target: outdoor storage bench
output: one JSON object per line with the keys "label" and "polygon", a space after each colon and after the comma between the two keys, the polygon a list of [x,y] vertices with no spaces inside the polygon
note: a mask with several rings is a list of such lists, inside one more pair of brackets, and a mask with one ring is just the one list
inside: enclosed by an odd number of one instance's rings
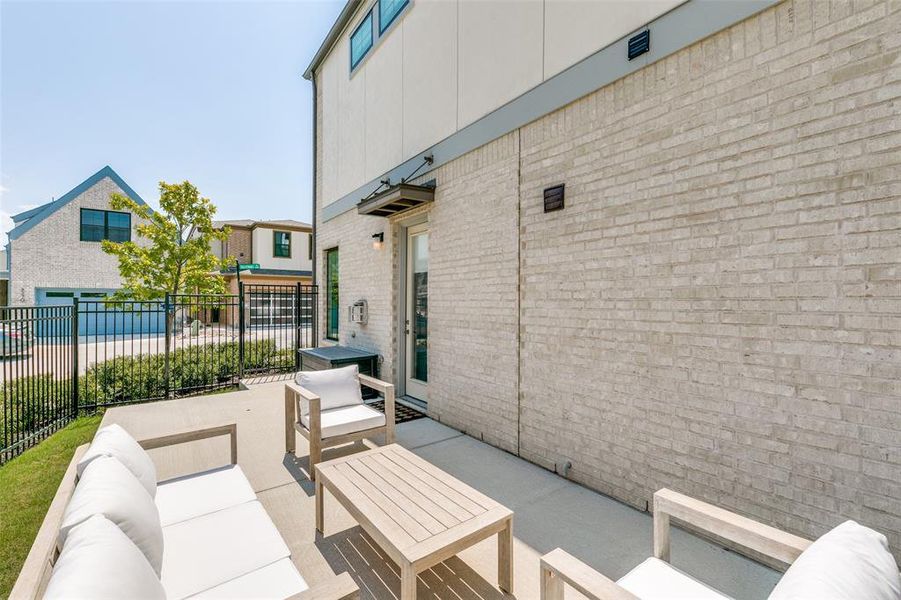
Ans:
{"label": "outdoor storage bench", "polygon": [[[349,599],[358,597],[358,588],[347,572],[311,589],[293,564],[288,548],[237,462],[237,429],[234,423],[181,432],[138,442],[117,424],[99,429],[92,443],[77,449],[12,592],[11,598],[155,598],[173,600],[185,598],[240,598]],[[232,461],[226,466],[157,483],[155,467],[146,450],[219,436],[230,436]]]}

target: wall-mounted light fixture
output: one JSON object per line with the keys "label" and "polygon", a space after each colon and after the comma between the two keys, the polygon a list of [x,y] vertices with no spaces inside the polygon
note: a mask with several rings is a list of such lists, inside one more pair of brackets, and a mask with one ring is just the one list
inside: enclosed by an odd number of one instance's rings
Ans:
{"label": "wall-mounted light fixture", "polygon": [[384,239],[384,232],[379,232],[371,236],[373,239],[373,249],[379,250],[383,247]]}

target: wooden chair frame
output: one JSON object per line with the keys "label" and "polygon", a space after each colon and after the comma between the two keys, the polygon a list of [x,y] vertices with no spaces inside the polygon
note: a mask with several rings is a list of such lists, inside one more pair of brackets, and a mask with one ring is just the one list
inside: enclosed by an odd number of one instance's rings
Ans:
{"label": "wooden chair frame", "polygon": [[[77,464],[90,446],[85,443],[76,449],[10,594],[10,599],[35,600],[43,597],[59,552],[57,541],[65,510],[74,492],[77,482]],[[237,464],[237,423],[227,423],[203,428],[187,429],[159,437],[137,440],[144,449],[152,449],[226,435],[230,436],[230,464]],[[359,589],[347,572],[293,596],[288,600],[355,600],[359,598]]]}
{"label": "wooden chair frame", "polygon": [[[653,554],[656,558],[670,562],[670,520],[673,518],[720,538],[730,541],[778,561],[790,565],[813,542],[808,540],[668,489],[663,488],[653,495]],[[541,600],[562,600],[565,583],[592,600],[639,600],[636,596],[573,556],[559,548],[541,557]]]}
{"label": "wooden chair frame", "polygon": [[[310,480],[315,481],[315,465],[322,461],[322,451],[327,448],[365,439],[384,433],[386,446],[395,442],[395,390],[393,384],[360,373],[359,378],[360,385],[368,387],[382,393],[384,397],[386,425],[323,439],[321,432],[321,401],[319,396],[292,381],[285,384],[285,448],[287,453],[295,454],[296,442],[295,432],[299,433],[309,441]],[[310,428],[305,427],[301,421],[301,401],[306,401],[309,406]]]}

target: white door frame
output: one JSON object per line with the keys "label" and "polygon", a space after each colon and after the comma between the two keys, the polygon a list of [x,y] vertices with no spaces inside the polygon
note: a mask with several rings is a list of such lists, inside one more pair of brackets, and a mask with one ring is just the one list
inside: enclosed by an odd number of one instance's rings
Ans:
{"label": "white door frame", "polygon": [[[397,279],[398,284],[396,323],[397,340],[396,367],[398,396],[404,396],[408,394],[407,385],[408,345],[406,331],[406,319],[408,299],[408,272],[407,268],[408,256],[408,242],[410,230],[428,224],[428,214],[420,214],[398,224],[397,239],[398,246]],[[426,399],[420,399],[416,403],[425,407]]]}

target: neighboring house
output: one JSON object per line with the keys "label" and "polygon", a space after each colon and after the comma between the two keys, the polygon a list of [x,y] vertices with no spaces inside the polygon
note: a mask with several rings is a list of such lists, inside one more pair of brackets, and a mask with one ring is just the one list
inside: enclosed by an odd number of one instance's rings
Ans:
{"label": "neighboring house", "polygon": [[[816,537],[844,518],[854,518],[886,532],[893,548],[901,548],[899,461],[901,258],[901,149],[897,60],[901,11],[892,0],[876,0],[863,6],[802,1],[469,2],[464,0],[350,0],[304,75],[314,82],[314,219],[322,342],[356,346],[382,354],[381,375],[441,421],[552,470],[570,464],[567,476],[640,508],[658,488],[669,486],[808,537]],[[350,321],[348,308],[366,299],[368,322]]]}
{"label": "neighboring house", "polygon": [[312,228],[309,224],[293,220],[276,220],[258,221],[245,219],[217,221],[213,224],[218,228],[230,227],[230,234],[225,242],[214,241],[212,251],[218,258],[232,258],[231,264],[223,273],[227,280],[230,294],[238,294],[238,280],[234,263],[235,259],[242,264],[259,264],[259,269],[245,270],[240,273],[240,282],[254,285],[248,295],[248,324],[255,326],[279,325],[293,322],[295,306],[295,294],[286,292],[283,286],[310,285],[312,281]]}
{"label": "neighboring house", "polygon": [[104,239],[116,241],[138,241],[135,229],[138,219],[131,212],[111,210],[110,195],[114,193],[125,194],[142,205],[144,201],[112,168],[106,166],[58,199],[13,216],[15,227],[8,233],[9,289],[11,306],[72,304],[73,298],[96,300],[121,287],[117,258],[103,252],[100,241]]}
{"label": "neighboring house", "polygon": [[9,268],[6,250],[0,250],[0,306],[7,306],[9,302]]}

